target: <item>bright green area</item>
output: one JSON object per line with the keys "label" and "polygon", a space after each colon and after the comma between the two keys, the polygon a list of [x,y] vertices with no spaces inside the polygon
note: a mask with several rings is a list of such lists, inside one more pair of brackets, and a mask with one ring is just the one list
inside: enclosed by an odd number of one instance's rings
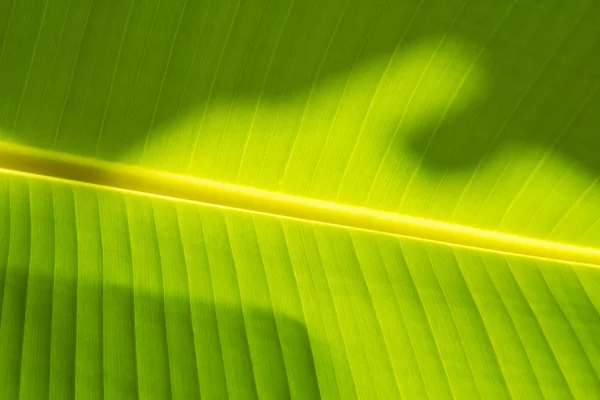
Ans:
{"label": "bright green area", "polygon": [[0,347],[0,396],[7,399],[72,398],[178,398],[286,398],[443,399],[447,398],[594,399],[600,390],[600,313],[600,270],[477,252],[348,230],[181,203],[15,177],[0,178],[0,274],[1,302]]}
{"label": "bright green area", "polygon": [[[600,3],[596,0],[22,0],[0,0],[0,139],[57,151],[136,164],[218,180],[518,234],[595,247],[600,241]],[[0,397],[8,399],[77,398],[316,398],[369,399],[426,398],[596,399],[600,390],[600,270],[496,255],[341,229],[1,175],[0,186]]]}
{"label": "bright green area", "polygon": [[600,112],[600,3],[595,0],[531,0],[509,1],[485,0],[283,0],[121,0],[6,0],[0,3],[0,137],[34,146],[147,165],[157,168],[309,196],[542,238],[594,246],[600,238],[600,188],[596,180],[600,174]]}

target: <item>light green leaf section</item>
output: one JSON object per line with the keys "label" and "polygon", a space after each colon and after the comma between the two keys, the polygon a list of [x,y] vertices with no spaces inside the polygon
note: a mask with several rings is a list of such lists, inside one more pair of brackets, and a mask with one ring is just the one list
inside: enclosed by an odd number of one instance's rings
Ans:
{"label": "light green leaf section", "polygon": [[[1,0],[0,5],[0,141],[67,154],[142,166],[162,171],[292,195],[486,230],[598,249],[600,241],[600,1],[589,0]],[[409,239],[292,219],[3,173],[0,179],[0,399],[260,398],[393,399],[598,399],[600,385],[600,269]],[[50,169],[29,171],[52,176]]]}
{"label": "light green leaf section", "polygon": [[600,79],[600,3],[594,0],[510,0],[284,0],[4,0],[0,6],[0,136],[4,139],[47,149],[138,164],[169,171],[289,193],[586,246],[596,246],[600,237],[599,139]]}
{"label": "light green leaf section", "polygon": [[244,212],[7,175],[0,178],[0,300],[0,394],[2,398],[97,398],[301,398],[432,398],[564,398],[594,399],[600,390],[600,269],[569,265],[477,251]]}

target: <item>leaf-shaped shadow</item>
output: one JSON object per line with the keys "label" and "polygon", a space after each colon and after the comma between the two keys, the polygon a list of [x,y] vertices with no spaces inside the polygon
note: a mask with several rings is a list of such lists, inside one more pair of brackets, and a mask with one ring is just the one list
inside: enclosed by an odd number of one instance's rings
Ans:
{"label": "leaf-shaped shadow", "polygon": [[493,89],[486,92],[486,97],[471,106],[468,113],[456,114],[449,118],[437,129],[424,129],[407,137],[407,148],[424,159],[422,164],[429,172],[443,174],[449,171],[472,170],[499,155],[510,157],[532,150],[538,159],[557,155],[566,159],[566,163],[575,163],[594,178],[600,176],[600,137],[599,133],[600,119],[600,8],[597,2],[575,1],[560,12],[556,6],[545,7],[539,6],[539,12],[526,25],[519,22],[529,15],[533,17],[534,6],[517,4],[511,9],[497,30],[488,32],[480,40],[486,42],[485,52],[488,56],[489,75],[493,77]]}
{"label": "leaf-shaped shadow", "polygon": [[[433,1],[334,0],[318,1],[201,0],[51,1],[41,6],[15,0],[0,4],[0,131],[5,138],[39,147],[136,163],[223,180],[372,206],[402,203],[402,199],[385,199],[392,179],[402,188],[422,180],[411,171],[422,165],[425,173],[444,175],[448,169],[474,169],[490,155],[512,146],[533,147],[561,154],[597,175],[600,167],[596,151],[600,142],[594,130],[598,124],[600,53],[600,5],[589,0],[577,0],[564,7],[558,3],[439,0]],[[419,161],[406,163],[407,150]]]}
{"label": "leaf-shaped shadow", "polygon": [[[119,2],[85,0],[74,2],[60,0],[34,6],[20,1],[4,2],[0,11],[0,128],[8,139],[36,146],[115,160],[128,158],[141,161],[164,156],[171,139],[160,137],[165,129],[193,114],[194,122],[178,130],[184,137],[176,146],[183,166],[198,152],[219,152],[202,140],[209,135],[218,136],[230,122],[231,108],[251,108],[259,104],[288,104],[295,114],[303,113],[304,103],[314,99],[328,81],[344,81],[355,69],[365,72],[355,80],[385,78],[387,60],[413,42],[443,34],[436,23],[422,24],[432,10],[444,27],[450,23],[444,12],[454,15],[463,6],[459,1],[428,5],[411,2],[381,1],[243,1],[131,0]],[[249,118],[228,135],[243,143],[254,124]],[[415,69],[408,79],[418,80]],[[322,127],[317,134],[324,137],[326,127]],[[224,121],[214,123],[215,113]],[[312,114],[302,119],[320,118]]]}
{"label": "leaf-shaped shadow", "polygon": [[2,280],[0,345],[3,355],[0,365],[4,379],[0,393],[12,398],[20,397],[39,398],[51,394],[60,398],[139,398],[280,398],[319,398],[319,389],[312,351],[322,360],[328,354],[321,353],[303,323],[272,311],[248,307],[240,308],[169,295],[165,296],[106,282],[89,282],[68,272],[71,266],[56,264],[54,277],[50,273],[53,268],[51,264],[35,265],[14,262],[0,270]]}

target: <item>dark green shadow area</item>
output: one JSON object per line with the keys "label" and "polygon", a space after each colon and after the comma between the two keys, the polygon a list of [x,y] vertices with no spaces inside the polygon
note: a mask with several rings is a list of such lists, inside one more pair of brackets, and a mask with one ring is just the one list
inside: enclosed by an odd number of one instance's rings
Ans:
{"label": "dark green shadow area", "polygon": [[[42,275],[34,271],[52,270],[52,265],[28,265],[25,253],[20,264],[14,259],[0,270],[1,293],[0,368],[2,372],[0,394],[5,398],[60,398],[113,399],[158,398],[162,399],[237,398],[319,398],[319,390],[310,341],[304,325],[290,318],[254,308],[239,309],[171,296],[163,297],[108,284],[83,284],[74,277]],[[282,345],[294,360],[292,368],[284,363]],[[75,266],[55,265],[56,274],[61,275]],[[249,346],[248,327],[252,328],[252,352]],[[262,393],[257,393],[257,379],[262,380]],[[263,375],[256,378],[257,367]],[[283,341],[278,334],[286,335]]]}
{"label": "dark green shadow area", "polygon": [[[491,86],[483,99],[466,110],[446,118],[439,127],[425,126],[407,138],[405,146],[422,159],[422,165],[428,171],[435,174],[472,169],[494,157],[511,157],[530,150],[562,156],[567,163],[573,163],[594,177],[600,176],[600,32],[600,3],[586,0],[579,0],[571,2],[544,2],[518,1],[495,33],[483,28],[486,20],[481,20],[480,38],[470,37],[475,43],[486,43],[482,59],[486,60]],[[497,25],[499,18],[490,18],[489,22]]]}
{"label": "dark green shadow area", "polygon": [[[0,181],[0,355],[0,398],[16,399],[69,398],[99,399],[166,398],[188,399],[207,398],[318,398],[330,373],[335,374],[327,340],[309,333],[302,316],[290,316],[277,309],[241,300],[237,282],[233,280],[231,289],[214,292],[211,272],[216,275],[228,266],[201,260],[207,245],[193,230],[184,236],[189,260],[185,259],[181,233],[171,224],[179,221],[171,203],[162,204],[161,223],[155,225],[153,214],[127,214],[123,194],[110,194],[3,175]],[[153,205],[146,200],[129,199],[137,209],[153,212]],[[185,214],[195,225],[204,214],[199,211]],[[138,229],[127,229],[129,218]],[[158,248],[157,229],[163,244]]]}
{"label": "dark green shadow area", "polygon": [[[20,143],[111,160],[121,160],[124,154],[137,154],[162,128],[177,122],[190,113],[201,113],[215,105],[254,104],[259,99],[277,104],[298,95],[306,98],[333,79],[348,76],[353,69],[375,59],[403,51],[425,39],[456,38],[481,51],[480,61],[487,70],[490,88],[480,100],[458,113],[450,113],[441,121],[421,121],[413,133],[402,133],[393,144],[400,157],[407,149],[423,159],[423,165],[430,173],[446,173],[448,169],[472,169],[490,155],[534,147],[557,152],[596,175],[600,174],[600,133],[600,94],[596,89],[600,82],[600,3],[594,0],[553,1],[521,0],[516,2],[444,0],[328,0],[322,1],[224,0],[127,0],[123,1],[11,0],[0,3],[0,129],[4,137]],[[389,129],[395,129],[400,117],[392,115]],[[240,141],[244,142],[249,125],[239,130]]]}
{"label": "dark green shadow area", "polygon": [[[142,147],[148,136],[191,112],[200,113],[211,104],[234,101],[241,103],[262,99],[273,102],[284,101],[295,95],[308,93],[333,77],[348,74],[353,65],[394,52],[417,5],[416,1],[347,1],[171,0],[80,1],[52,0],[46,2],[13,0],[0,3],[0,128],[11,140],[40,147],[117,160],[133,146]],[[455,9],[460,3],[450,2],[445,8]]]}

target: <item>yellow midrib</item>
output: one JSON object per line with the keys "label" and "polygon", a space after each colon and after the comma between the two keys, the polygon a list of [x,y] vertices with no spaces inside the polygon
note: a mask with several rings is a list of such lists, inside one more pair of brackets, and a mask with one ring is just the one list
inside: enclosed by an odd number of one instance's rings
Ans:
{"label": "yellow midrib", "polygon": [[16,174],[45,179],[75,182],[115,190],[133,192],[144,195],[165,197],[176,200],[201,203],[317,223],[322,223],[383,233],[496,252],[582,264],[600,267],[600,249],[596,249],[469,227],[445,222],[352,206],[237,185],[163,172],[137,167],[27,147],[8,143],[0,143],[0,170],[6,174]]}

